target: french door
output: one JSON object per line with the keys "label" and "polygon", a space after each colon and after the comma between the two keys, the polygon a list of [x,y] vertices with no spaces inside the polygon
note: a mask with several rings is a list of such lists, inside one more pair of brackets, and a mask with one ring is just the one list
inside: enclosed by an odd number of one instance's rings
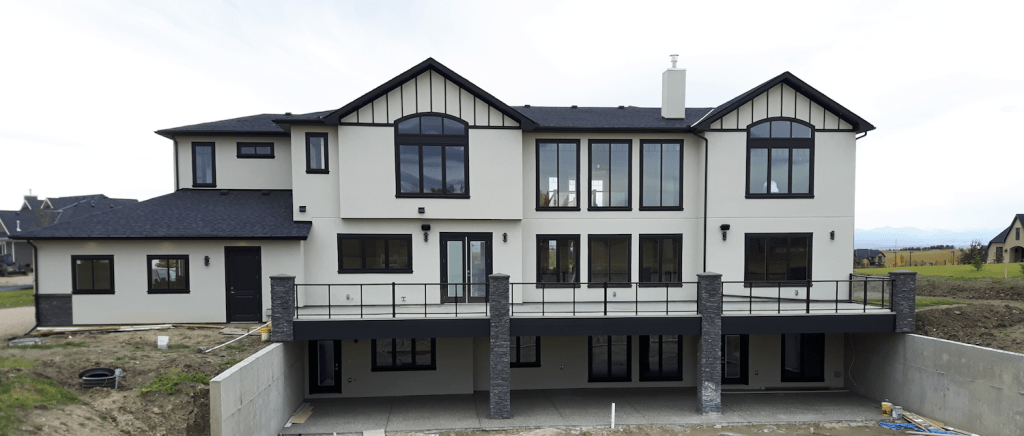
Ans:
{"label": "french door", "polygon": [[492,233],[440,233],[441,255],[441,299],[442,303],[467,302],[485,302],[487,297],[487,278],[492,272]]}

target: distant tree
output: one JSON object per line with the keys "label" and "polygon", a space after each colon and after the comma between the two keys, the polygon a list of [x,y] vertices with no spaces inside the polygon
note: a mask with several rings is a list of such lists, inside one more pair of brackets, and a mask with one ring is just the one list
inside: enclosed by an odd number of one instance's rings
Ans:
{"label": "distant tree", "polygon": [[972,266],[977,270],[975,271],[980,271],[983,269],[984,265],[983,261],[982,261],[980,256],[976,257],[975,257],[973,263],[972,261]]}
{"label": "distant tree", "polygon": [[987,250],[985,245],[981,244],[980,240],[973,240],[968,247],[960,249],[959,262],[961,264],[974,264],[976,261],[982,263],[982,264],[987,261]]}
{"label": "distant tree", "polygon": [[1020,270],[1021,270],[1021,274],[1024,275],[1024,263],[1020,263],[1022,264],[1019,264]]}

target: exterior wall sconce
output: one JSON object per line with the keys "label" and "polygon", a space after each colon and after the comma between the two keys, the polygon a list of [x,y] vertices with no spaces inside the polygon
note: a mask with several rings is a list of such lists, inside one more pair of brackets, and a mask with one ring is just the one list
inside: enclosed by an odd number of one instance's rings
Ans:
{"label": "exterior wall sconce", "polygon": [[306,212],[306,206],[299,206],[299,212]]}
{"label": "exterior wall sconce", "polygon": [[204,256],[204,264],[205,266],[209,266],[210,264],[210,257],[208,256]]}
{"label": "exterior wall sconce", "polygon": [[723,224],[719,227],[722,232],[722,237],[723,241],[727,241],[727,231],[731,228],[730,224]]}
{"label": "exterior wall sconce", "polygon": [[503,242],[507,242],[508,238],[507,233],[503,233]]}
{"label": "exterior wall sconce", "polygon": [[833,240],[835,239],[835,231],[833,230],[834,231],[830,231],[830,239]]}
{"label": "exterior wall sconce", "polygon": [[[431,230],[431,226],[428,224],[423,224],[422,226],[421,224],[421,229],[424,233],[423,234],[424,238],[424,242],[428,242],[429,238],[429,231]],[[422,209],[424,208],[419,208]]]}

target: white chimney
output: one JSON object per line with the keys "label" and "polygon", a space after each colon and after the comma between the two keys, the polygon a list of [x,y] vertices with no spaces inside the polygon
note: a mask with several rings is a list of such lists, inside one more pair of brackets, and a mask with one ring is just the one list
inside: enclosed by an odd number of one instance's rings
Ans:
{"label": "white chimney", "polygon": [[672,62],[672,67],[668,69],[663,73],[662,107],[661,113],[663,118],[676,119],[685,119],[685,98],[686,70],[676,67],[678,56],[677,54],[670,55]]}

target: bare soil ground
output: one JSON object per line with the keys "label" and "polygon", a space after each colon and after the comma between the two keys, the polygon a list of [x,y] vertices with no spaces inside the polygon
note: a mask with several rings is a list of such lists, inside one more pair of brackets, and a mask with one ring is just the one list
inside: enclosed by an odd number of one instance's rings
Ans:
{"label": "bare soil ground", "polygon": [[[45,349],[0,346],[0,357],[33,359],[37,362],[29,369],[0,367],[0,377],[13,377],[19,373],[53,381],[79,397],[83,403],[72,405],[40,405],[33,409],[18,410],[18,417],[25,421],[13,434],[36,435],[72,435],[93,436],[123,434],[128,435],[208,435],[210,431],[209,386],[191,382],[181,385],[179,393],[148,392],[140,397],[140,388],[154,381],[158,375],[179,372],[205,374],[211,378],[270,343],[260,342],[259,336],[250,336],[207,354],[196,353],[196,347],[210,348],[236,337],[219,334],[220,328],[174,328],[166,330],[131,332],[69,334],[45,337],[46,345],[77,344],[82,346],[57,347]],[[118,390],[106,388],[81,389],[78,372],[91,367],[122,368],[125,372]],[[157,336],[170,336],[171,350],[158,350],[156,346]]]}
{"label": "bare soil ground", "polygon": [[1024,280],[1017,278],[1004,279],[990,278],[961,279],[945,277],[921,276],[918,281],[918,296],[940,297],[969,302],[971,305],[939,306],[918,310],[915,329],[917,334],[1024,354]]}

